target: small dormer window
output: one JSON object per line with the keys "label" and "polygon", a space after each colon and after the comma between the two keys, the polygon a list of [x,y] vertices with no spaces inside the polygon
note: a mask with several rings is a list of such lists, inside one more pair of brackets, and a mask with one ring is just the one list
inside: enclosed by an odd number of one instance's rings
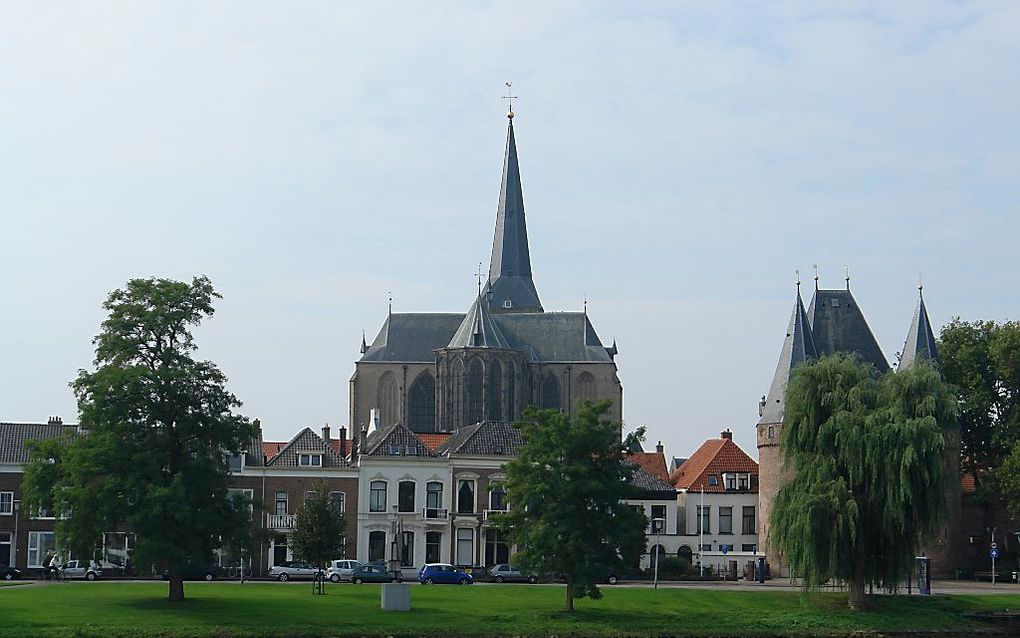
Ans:
{"label": "small dormer window", "polygon": [[389,454],[392,456],[401,456],[401,446],[397,445],[389,445]]}
{"label": "small dormer window", "polygon": [[503,303],[503,307],[506,309],[511,309],[512,307],[512,301],[509,299],[505,299]]}
{"label": "small dormer window", "polygon": [[743,490],[749,490],[750,474],[739,474],[738,477],[738,489]]}
{"label": "small dormer window", "polygon": [[410,456],[417,456],[418,452],[417,446],[410,445],[405,448],[405,455]]}
{"label": "small dormer window", "polygon": [[299,454],[298,464],[302,467],[322,467],[322,454]]}
{"label": "small dormer window", "polygon": [[735,490],[737,486],[736,474],[724,474],[726,490]]}
{"label": "small dormer window", "polygon": [[708,484],[711,486],[717,486],[718,484],[718,479],[717,475],[709,475],[708,480]]}

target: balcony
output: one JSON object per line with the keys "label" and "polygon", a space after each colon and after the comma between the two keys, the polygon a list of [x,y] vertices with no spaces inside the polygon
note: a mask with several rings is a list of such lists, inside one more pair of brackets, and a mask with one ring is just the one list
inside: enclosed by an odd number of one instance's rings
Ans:
{"label": "balcony", "polygon": [[444,508],[424,508],[422,511],[422,518],[429,520],[446,520],[448,517],[448,510]]}
{"label": "balcony", "polygon": [[482,513],[484,521],[488,521],[494,515],[499,515],[508,513],[510,509],[485,509]]}
{"label": "balcony", "polygon": [[292,514],[266,514],[267,520],[266,526],[270,529],[286,531],[291,530],[295,527],[296,516]]}

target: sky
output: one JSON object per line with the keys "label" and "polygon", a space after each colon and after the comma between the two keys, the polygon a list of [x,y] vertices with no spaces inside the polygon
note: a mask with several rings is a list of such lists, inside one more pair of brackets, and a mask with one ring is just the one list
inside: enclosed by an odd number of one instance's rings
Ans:
{"label": "sky", "polygon": [[648,426],[648,447],[661,439],[670,455],[685,456],[726,427],[753,457],[758,401],[771,382],[794,299],[795,269],[809,282],[817,263],[822,287],[842,287],[847,264],[852,288],[889,360],[901,349],[916,301],[919,275],[935,330],[952,319],[1020,319],[1017,246],[1020,238],[1020,81],[1020,2],[530,2],[496,3],[0,2],[0,421],[77,420],[69,380],[91,364],[105,296],[132,277],[210,278],[222,296],[214,316],[196,331],[200,354],[221,366],[248,416],[260,418],[267,439],[287,440],[304,426],[347,425],[347,389],[364,329],[370,341],[384,321],[389,293],[396,311],[466,311],[475,294],[474,272],[490,253],[506,132],[504,82],[511,81],[534,278],[546,310],[587,310],[604,343],[618,342],[626,428]]}

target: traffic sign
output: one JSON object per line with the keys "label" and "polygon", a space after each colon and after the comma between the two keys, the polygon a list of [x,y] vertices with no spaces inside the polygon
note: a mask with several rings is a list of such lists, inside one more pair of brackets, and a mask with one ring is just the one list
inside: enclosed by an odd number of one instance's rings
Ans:
{"label": "traffic sign", "polygon": [[997,544],[996,542],[992,542],[990,545],[990,548],[994,550],[997,549]]}
{"label": "traffic sign", "polygon": [[991,549],[990,551],[990,555],[992,559],[993,559],[997,558],[999,554],[997,549]]}
{"label": "traffic sign", "polygon": [[729,548],[730,550],[730,545],[725,544],[721,546],[722,553],[725,555],[728,554]]}

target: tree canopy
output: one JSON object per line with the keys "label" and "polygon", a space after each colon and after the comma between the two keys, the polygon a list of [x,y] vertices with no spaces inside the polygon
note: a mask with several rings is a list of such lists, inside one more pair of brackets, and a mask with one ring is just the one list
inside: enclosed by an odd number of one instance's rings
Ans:
{"label": "tree canopy", "polygon": [[851,355],[836,355],[806,362],[795,369],[787,389],[784,426],[779,439],[786,463],[796,476],[779,490],[772,512],[770,544],[781,551],[806,587],[816,587],[832,577],[849,583],[851,609],[863,607],[866,584],[895,589],[910,572],[916,549],[927,535],[933,532],[944,514],[943,465],[947,430],[955,424],[955,398],[938,371],[924,362],[896,373],[880,374],[873,366]]}
{"label": "tree canopy", "polygon": [[567,584],[566,610],[573,611],[573,599],[582,597],[601,598],[598,584],[624,566],[636,565],[645,547],[646,516],[623,502],[635,493],[630,481],[634,468],[625,458],[626,451],[636,445],[643,435],[643,428],[621,440],[621,425],[605,419],[610,403],[602,401],[594,404],[582,402],[574,414],[553,410],[528,409],[521,424],[524,443],[516,458],[507,464],[507,494],[513,508],[500,520],[510,539],[520,550],[515,559],[525,569],[533,573],[555,573],[564,577]]}
{"label": "tree canopy", "polygon": [[[339,501],[332,497],[327,484],[321,483],[308,493],[298,512],[296,525],[290,537],[290,541],[294,555],[314,565],[321,571],[330,560],[344,557],[346,548],[346,526],[345,517]],[[323,593],[324,582],[320,581],[316,583],[316,593]]]}
{"label": "tree canopy", "polygon": [[103,306],[109,313],[94,341],[96,371],[81,370],[72,385],[78,404],[81,434],[69,440],[41,442],[33,447],[33,458],[26,470],[26,501],[67,514],[56,525],[61,544],[81,556],[90,555],[106,531],[124,530],[135,534],[133,558],[136,565],[152,565],[169,573],[169,599],[184,599],[181,569],[190,562],[211,560],[213,550],[249,524],[250,504],[240,497],[231,497],[227,491],[228,455],[241,453],[255,432],[248,419],[236,413],[241,402],[225,388],[226,378],[214,363],[193,358],[196,347],[191,330],[214,313],[213,300],[220,297],[204,275],[188,283],[156,278],[135,279],[109,295]]}

